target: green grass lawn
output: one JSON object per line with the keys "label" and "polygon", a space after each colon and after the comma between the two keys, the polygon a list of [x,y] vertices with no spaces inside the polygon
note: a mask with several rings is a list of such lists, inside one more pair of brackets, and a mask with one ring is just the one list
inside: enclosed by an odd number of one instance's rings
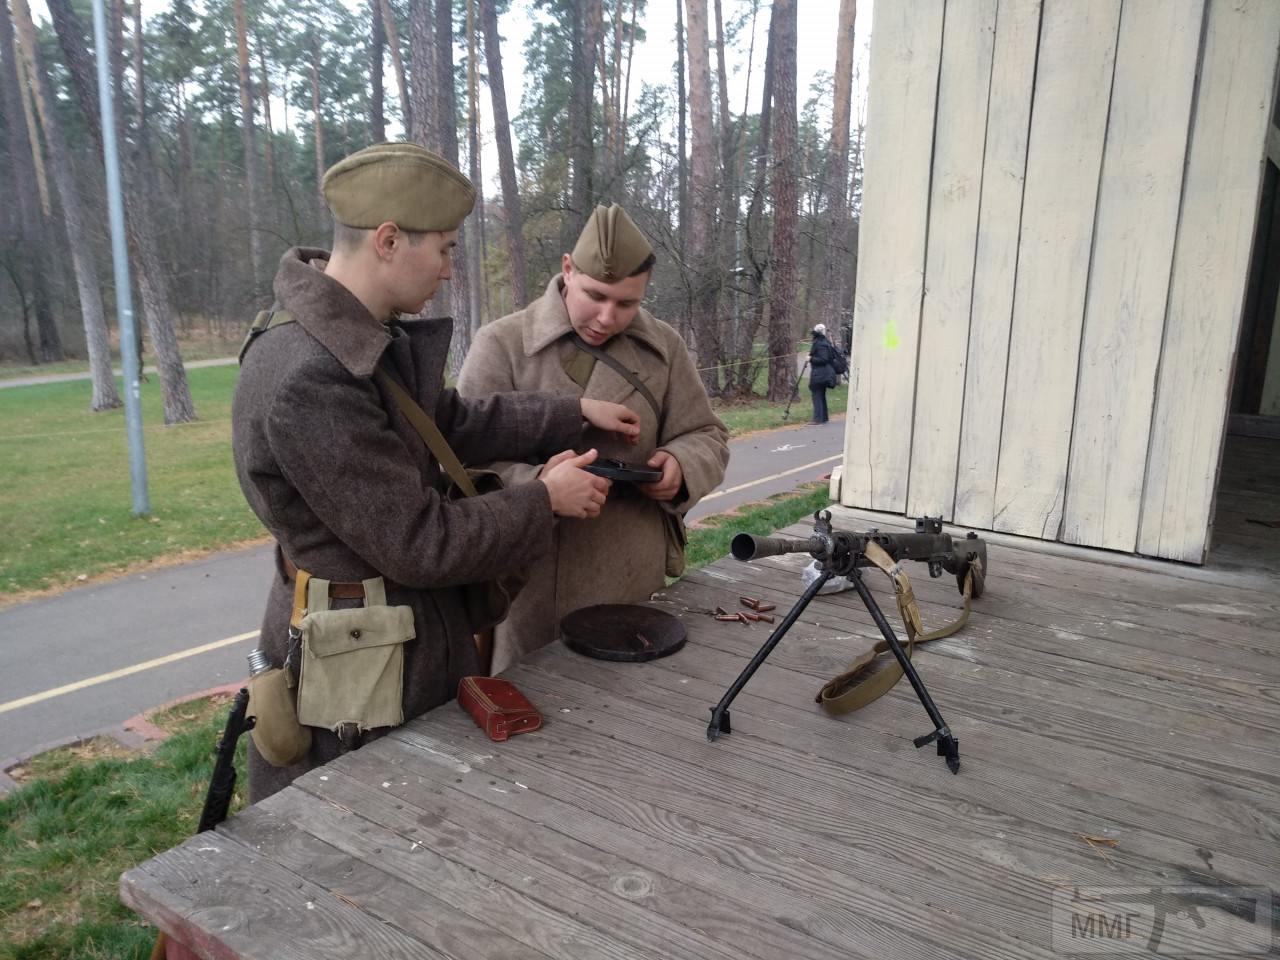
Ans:
{"label": "green grass lawn", "polygon": [[[32,767],[33,779],[0,801],[0,960],[148,958],[156,933],[118,900],[117,881],[121,872],[174,845],[195,831],[212,765],[212,752],[226,719],[227,697],[177,707],[173,716],[154,718],[157,724],[175,732],[151,754],[109,755],[86,759],[81,748],[68,748],[43,756]],[[244,785],[244,739],[238,751],[238,768]],[[233,810],[244,804],[238,787]]]}
{"label": "green grass lawn", "polygon": [[0,525],[4,546],[0,553],[0,584],[10,593],[53,586],[165,556],[229,545],[262,535],[261,526],[246,505],[234,476],[230,452],[230,399],[237,372],[236,367],[215,367],[188,371],[199,422],[171,427],[163,426],[159,383],[155,377],[141,387],[152,517],[142,519],[133,517],[123,410],[89,413],[89,382],[80,381],[0,390],[0,472],[7,480],[0,488]]}
{"label": "green grass lawn", "polygon": [[[233,471],[230,444],[230,400],[239,368],[228,365],[187,371],[199,422],[164,427],[158,377],[142,385],[144,429],[152,516],[133,518],[123,410],[89,413],[90,384],[84,381],[0,389],[0,473],[7,481],[0,489],[0,584],[10,598],[28,591],[65,586],[83,578],[124,570],[134,564],[232,545],[262,536],[264,532],[244,501]],[[783,421],[785,405],[760,401],[717,405],[732,435],[808,421],[811,414],[807,390],[802,383],[800,399],[792,405],[789,420]],[[847,386],[828,393],[832,411],[844,410]]]}

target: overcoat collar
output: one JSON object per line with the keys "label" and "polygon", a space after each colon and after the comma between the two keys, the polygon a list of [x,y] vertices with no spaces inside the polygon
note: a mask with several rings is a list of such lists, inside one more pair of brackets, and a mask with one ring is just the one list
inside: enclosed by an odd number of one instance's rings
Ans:
{"label": "overcoat collar", "polygon": [[[529,318],[523,330],[523,346],[526,357],[531,357],[573,332],[563,297],[563,274],[557,274],[551,279],[543,295],[528,307]],[[668,359],[666,344],[652,315],[641,308],[627,329],[606,342],[605,350],[616,341],[632,340],[653,351],[665,365]]]}
{"label": "overcoat collar", "polygon": [[341,284],[323,272],[329,257],[328,252],[317,248],[296,247],[290,249],[282,256],[274,284],[277,309],[288,310],[305,330],[325,347],[354,377],[367,378],[371,376],[383,353],[392,340],[392,333],[388,326],[376,320],[359,299]]}

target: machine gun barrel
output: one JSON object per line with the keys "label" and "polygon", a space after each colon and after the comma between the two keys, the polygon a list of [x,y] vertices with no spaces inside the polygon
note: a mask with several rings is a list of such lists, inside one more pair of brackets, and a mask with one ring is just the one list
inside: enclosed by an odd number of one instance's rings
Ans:
{"label": "machine gun barrel", "polygon": [[745,533],[738,533],[731,542],[731,551],[734,558],[743,562],[766,557],[795,553],[804,553],[820,558],[826,555],[829,548],[829,541],[825,538],[815,535],[805,539],[774,537],[759,537]]}

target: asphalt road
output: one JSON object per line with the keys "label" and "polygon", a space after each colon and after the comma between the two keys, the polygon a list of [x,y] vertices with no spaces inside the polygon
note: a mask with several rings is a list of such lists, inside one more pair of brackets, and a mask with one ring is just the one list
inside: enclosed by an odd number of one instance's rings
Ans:
{"label": "asphalt road", "polygon": [[[217,554],[198,561],[70,590],[65,594],[0,610],[0,760],[30,753],[40,746],[116,726],[139,712],[190,693],[245,677],[245,656],[254,646],[271,574],[271,548],[262,546]],[[842,456],[843,418],[821,426],[806,425],[741,438],[731,442],[731,461],[724,484],[689,513],[692,520],[786,491],[827,474]],[[808,416],[808,403],[804,400],[794,407],[798,417]]]}

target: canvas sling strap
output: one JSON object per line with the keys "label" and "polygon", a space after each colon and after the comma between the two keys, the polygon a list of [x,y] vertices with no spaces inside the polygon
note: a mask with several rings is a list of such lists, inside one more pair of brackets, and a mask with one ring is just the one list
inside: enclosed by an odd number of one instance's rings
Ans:
{"label": "canvas sling strap", "polygon": [[574,347],[582,353],[570,357],[563,366],[567,373],[584,391],[594,365],[590,363],[584,363],[584,354],[602,362],[614,370],[636,389],[643,397],[653,410],[660,425],[662,421],[662,412],[658,401],[636,372],[630,370],[618,360],[603,350],[587,343],[575,332],[570,339]]}
{"label": "canvas sling strap", "polygon": [[[454,483],[468,496],[477,496],[477,491],[462,465],[431,417],[423,410],[399,382],[389,375],[381,366],[374,371],[374,379],[389,392],[401,413],[407,418]],[[295,322],[293,315],[287,311],[259,311],[249,330],[239,355],[241,362],[249,346],[257,336],[277,326]]]}
{"label": "canvas sling strap", "polygon": [[[814,699],[828,714],[837,715],[858,710],[887,693],[903,676],[903,669],[890,650],[887,641],[881,640],[869,651],[857,657],[844,672],[823,686]],[[895,562],[879,544],[869,540],[865,550],[866,558],[888,576],[894,587],[897,602],[907,635],[905,650],[908,659],[912,656],[915,643],[940,639],[953,635],[966,624],[969,616],[976,557],[972,562],[964,584],[962,613],[955,621],[931,632],[926,632],[908,575],[900,562]]]}
{"label": "canvas sling strap", "polygon": [[249,329],[238,353],[238,363],[243,364],[244,358],[252,342],[261,334],[274,327],[295,322],[293,315],[287,311],[281,310],[272,310],[270,311],[260,311],[256,316]]}

